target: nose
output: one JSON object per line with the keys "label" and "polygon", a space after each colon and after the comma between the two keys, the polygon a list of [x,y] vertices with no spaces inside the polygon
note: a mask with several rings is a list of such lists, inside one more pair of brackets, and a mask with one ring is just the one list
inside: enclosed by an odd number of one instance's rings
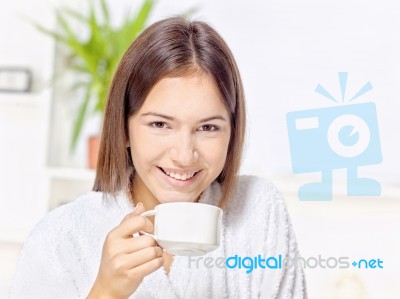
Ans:
{"label": "nose", "polygon": [[198,152],[196,148],[196,144],[195,137],[189,132],[180,132],[175,139],[172,147],[170,152],[172,160],[179,165],[183,166],[187,166],[192,164],[198,161],[198,156],[199,156]]}

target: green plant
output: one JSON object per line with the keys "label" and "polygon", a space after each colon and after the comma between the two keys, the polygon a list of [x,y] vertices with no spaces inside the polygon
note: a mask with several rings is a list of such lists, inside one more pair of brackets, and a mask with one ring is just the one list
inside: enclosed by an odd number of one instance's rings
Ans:
{"label": "green plant", "polygon": [[[65,45],[70,52],[69,68],[81,75],[77,77],[81,79],[72,87],[75,89],[84,89],[84,96],[79,105],[78,113],[74,122],[71,149],[75,149],[76,145],[81,133],[86,118],[92,113],[104,113],[105,102],[109,87],[115,70],[123,54],[132,42],[145,27],[150,13],[155,3],[155,0],[145,0],[135,15],[127,13],[120,26],[116,27],[112,26],[110,20],[110,11],[105,0],[97,0],[100,6],[97,11],[93,1],[90,1],[90,8],[87,16],[78,11],[68,8],[56,9],[56,18],[59,25],[59,30],[55,31],[49,30],[38,24],[34,24],[38,30],[53,37],[57,41]],[[70,21],[77,22],[84,26],[79,28],[79,32],[74,31]],[[82,38],[81,33],[87,31],[88,33],[88,38]],[[88,111],[90,107],[94,107],[94,111]],[[96,12],[100,10],[100,15]]]}

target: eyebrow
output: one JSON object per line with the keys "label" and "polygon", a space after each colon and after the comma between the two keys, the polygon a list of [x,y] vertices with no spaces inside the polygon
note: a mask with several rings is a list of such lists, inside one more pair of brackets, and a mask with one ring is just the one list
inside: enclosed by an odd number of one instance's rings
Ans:
{"label": "eyebrow", "polygon": [[[175,119],[174,117],[163,114],[152,112],[149,112],[141,114],[142,118],[144,116],[155,116],[167,119],[171,121],[174,121]],[[227,121],[226,118],[220,115],[214,115],[216,116],[212,116],[201,119],[200,122],[206,122],[212,120],[218,120]]]}

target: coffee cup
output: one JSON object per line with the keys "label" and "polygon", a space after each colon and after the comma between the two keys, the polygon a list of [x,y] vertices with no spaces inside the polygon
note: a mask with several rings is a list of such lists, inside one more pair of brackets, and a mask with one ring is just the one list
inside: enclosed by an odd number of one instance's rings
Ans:
{"label": "coffee cup", "polygon": [[218,248],[220,244],[220,237],[223,211],[219,208],[209,204],[186,202],[172,202],[157,205],[154,210],[147,211],[141,214],[143,216],[155,216],[154,225],[154,234],[144,233],[154,238],[158,244],[166,251],[174,255],[193,256],[203,255]]}

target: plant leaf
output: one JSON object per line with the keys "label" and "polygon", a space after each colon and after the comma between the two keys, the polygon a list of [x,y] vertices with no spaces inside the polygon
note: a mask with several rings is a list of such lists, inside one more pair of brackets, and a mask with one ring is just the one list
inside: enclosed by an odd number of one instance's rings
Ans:
{"label": "plant leaf", "polygon": [[135,17],[131,17],[128,13],[123,24],[120,29],[115,32],[116,35],[120,36],[118,43],[118,63],[122,56],[126,50],[132,42],[141,32],[144,28],[146,24],[149,17],[151,11],[156,1],[154,0],[145,0],[142,5]]}
{"label": "plant leaf", "polygon": [[81,133],[83,126],[84,120],[86,119],[88,106],[91,97],[90,88],[87,88],[86,91],[84,100],[80,108],[76,119],[75,119],[73,131],[71,146],[70,150],[73,151],[76,149],[76,145]]}
{"label": "plant leaf", "polygon": [[68,15],[81,22],[81,23],[85,23],[87,22],[87,18],[82,14],[79,12],[68,7],[65,6],[59,9],[63,11],[62,12]]}
{"label": "plant leaf", "polygon": [[154,0],[145,0],[136,16],[129,22],[130,26],[129,25],[131,32],[131,40],[132,40],[137,37],[137,36],[144,28],[149,16],[155,2]]}
{"label": "plant leaf", "polygon": [[40,32],[46,35],[48,35],[54,39],[62,43],[66,44],[67,42],[67,38],[64,36],[54,31],[48,29],[32,20],[28,18],[25,18],[26,21],[30,23],[33,26]]}
{"label": "plant leaf", "polygon": [[110,24],[109,10],[108,8],[105,0],[100,0],[101,7],[104,19],[104,21],[105,23]]}

